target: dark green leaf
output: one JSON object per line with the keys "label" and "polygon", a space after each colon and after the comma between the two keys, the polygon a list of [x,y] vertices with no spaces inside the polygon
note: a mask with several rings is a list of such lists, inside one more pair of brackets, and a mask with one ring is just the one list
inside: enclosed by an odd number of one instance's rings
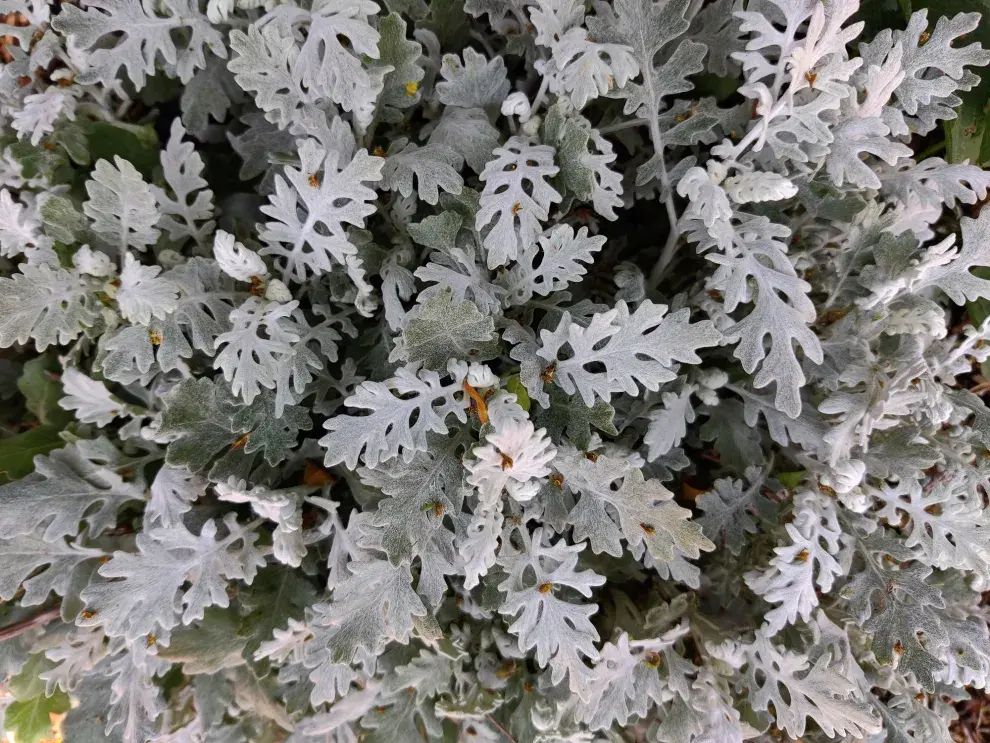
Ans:
{"label": "dark green leaf", "polygon": [[303,616],[304,609],[316,601],[317,593],[312,584],[298,571],[279,565],[274,565],[260,571],[250,587],[242,589],[239,594],[240,603],[250,611],[241,621],[238,634],[246,638],[246,653],[252,655],[261,643],[272,639],[274,630],[286,627],[290,618],[299,619]]}
{"label": "dark green leaf", "polygon": [[30,360],[25,363],[20,377],[17,382],[18,388],[25,397],[27,409],[42,423],[63,427],[73,420],[71,412],[61,409],[57,402],[62,396],[62,386],[59,380],[60,367],[57,361],[52,357],[45,355]]}
{"label": "dark green leaf", "polygon": [[252,404],[236,411],[230,421],[235,432],[244,434],[248,437],[243,449],[245,453],[263,452],[265,459],[270,465],[275,465],[284,460],[297,444],[297,438],[300,431],[309,431],[312,427],[312,420],[304,408],[294,405],[286,405],[280,417],[275,414],[274,395],[269,392],[264,392],[255,399]]}
{"label": "dark green leaf", "polygon": [[68,175],[69,162],[63,151],[52,143],[44,142],[38,147],[32,146],[28,140],[20,140],[9,146],[10,154],[22,165],[22,175],[26,178],[43,178],[51,182],[61,182],[68,179],[62,175]]}
{"label": "dark green leaf", "polygon": [[71,160],[78,165],[89,166],[92,162],[85,130],[78,122],[67,122],[63,125],[58,127],[51,135],[52,140],[63,147]]}
{"label": "dark green leaf", "polygon": [[114,156],[119,156],[129,161],[147,180],[151,180],[154,171],[159,162],[160,145],[154,128],[150,126],[140,126],[116,122],[91,121],[81,124],[86,135],[90,155],[93,162],[103,159],[113,162]]}
{"label": "dark green leaf", "polygon": [[174,663],[182,663],[184,672],[188,675],[201,674],[212,674],[224,669],[238,666],[244,663],[243,652],[247,644],[247,639],[239,634],[237,618],[232,611],[212,607],[206,610],[204,618],[194,626],[173,632],[168,646],[159,648],[157,656]]}
{"label": "dark green leaf", "polygon": [[464,9],[464,3],[459,0],[431,0],[429,17],[423,26],[433,31],[437,36],[444,50],[451,50],[460,52],[466,44],[470,29]]}
{"label": "dark green leaf", "polygon": [[241,436],[233,430],[231,419],[237,407],[236,402],[224,384],[217,385],[209,378],[185,380],[174,388],[165,398],[165,409],[159,431],[164,435],[177,437],[168,447],[166,458],[168,464],[184,467],[196,473],[205,468],[215,456],[238,440]]}
{"label": "dark green leaf", "polygon": [[33,459],[36,455],[45,454],[64,445],[64,441],[59,435],[63,427],[55,425],[41,425],[19,434],[0,440],[0,484],[21,478],[34,471]]}
{"label": "dark green leaf", "polygon": [[595,405],[589,409],[579,395],[569,396],[554,386],[550,394],[550,407],[540,411],[535,420],[537,426],[545,428],[552,439],[558,443],[565,435],[577,447],[584,450],[590,442],[592,427],[611,435],[619,433],[614,425],[614,407],[600,399],[596,400]]}
{"label": "dark green leaf", "polygon": [[742,472],[749,466],[759,466],[764,460],[759,437],[744,421],[742,403],[734,400],[726,400],[709,411],[709,419],[701,428],[700,435],[703,440],[712,441],[723,465],[737,472]]}

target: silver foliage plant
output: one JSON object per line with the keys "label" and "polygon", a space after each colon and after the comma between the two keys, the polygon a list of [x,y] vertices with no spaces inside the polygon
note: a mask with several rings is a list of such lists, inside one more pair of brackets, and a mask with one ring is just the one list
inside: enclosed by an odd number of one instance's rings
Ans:
{"label": "silver foliage plant", "polygon": [[[954,703],[990,676],[990,639],[979,595],[990,587],[990,411],[965,385],[976,363],[990,359],[990,322],[967,324],[964,303],[990,298],[990,282],[972,269],[990,264],[990,212],[966,209],[987,197],[990,175],[972,165],[915,156],[913,146],[953,114],[990,54],[964,37],[981,23],[976,14],[937,19],[916,11],[905,28],[864,35],[857,0],[391,0],[4,0],[0,175],[0,343],[9,359],[57,358],[60,408],[75,418],[23,477],[0,486],[0,667],[8,727],[30,741],[31,715],[60,697],[65,741],[344,743],[622,741],[717,743],[790,740],[948,743]],[[737,81],[735,98],[702,97],[695,88],[701,72]],[[151,163],[120,145],[127,136],[152,149]]]}

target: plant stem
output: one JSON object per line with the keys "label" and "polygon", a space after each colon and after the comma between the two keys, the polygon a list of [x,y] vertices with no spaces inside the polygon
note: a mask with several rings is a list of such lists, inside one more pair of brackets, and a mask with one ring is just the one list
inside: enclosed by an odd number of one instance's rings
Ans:
{"label": "plant stem", "polygon": [[481,44],[489,58],[493,58],[497,55],[486,37],[482,34],[476,31],[471,31],[470,36]]}
{"label": "plant stem", "polygon": [[542,80],[541,85],[531,106],[531,110],[530,117],[535,116],[545,100],[549,82],[549,77],[544,77]]}
{"label": "plant stem", "polygon": [[501,724],[498,723],[490,713],[486,717],[487,720],[498,729],[505,738],[511,743],[516,743],[516,741]]}
{"label": "plant stem", "polygon": [[658,121],[659,102],[655,93],[652,65],[648,64],[643,67],[644,84],[650,92],[650,115],[647,121],[654,150],[658,159],[660,180],[667,214],[670,225],[668,237],[660,258],[651,273],[649,285],[653,288],[657,287],[666,269],[672,261],[679,235],[679,217],[674,204],[671,184],[664,158],[665,145]]}
{"label": "plant stem", "polygon": [[625,121],[624,121],[598,128],[600,134],[604,135],[648,124],[648,120],[643,118],[635,118]]}
{"label": "plant stem", "polygon": [[652,270],[648,282],[651,289],[657,289],[673,259],[676,250],[679,233],[672,229],[666,242],[660,257]]}
{"label": "plant stem", "polygon": [[53,620],[60,617],[60,602],[50,608],[0,629],[0,642],[8,640],[33,629],[41,627]]}

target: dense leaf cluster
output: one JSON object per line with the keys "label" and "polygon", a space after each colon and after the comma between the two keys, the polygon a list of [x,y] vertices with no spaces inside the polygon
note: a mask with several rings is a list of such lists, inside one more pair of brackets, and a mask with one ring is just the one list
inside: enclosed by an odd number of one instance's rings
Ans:
{"label": "dense leaf cluster", "polygon": [[975,13],[938,19],[918,10],[901,29],[865,32],[857,0],[210,0],[0,0],[0,397],[0,711],[18,743],[37,743],[58,723],[65,741],[141,743],[413,743],[417,741],[729,743],[789,740],[948,743],[954,702],[990,677],[990,637],[980,593],[990,588],[990,412],[971,388],[990,355],[990,325],[971,304],[990,299],[990,213],[973,207],[987,198],[990,174],[967,162],[915,155],[977,85],[990,53],[966,38],[981,22]]}

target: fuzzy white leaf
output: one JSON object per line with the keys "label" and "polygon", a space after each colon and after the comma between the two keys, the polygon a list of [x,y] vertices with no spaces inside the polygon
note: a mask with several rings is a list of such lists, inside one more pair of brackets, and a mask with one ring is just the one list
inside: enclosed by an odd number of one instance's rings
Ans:
{"label": "fuzzy white leaf", "polygon": [[280,364],[292,351],[292,345],[301,338],[287,319],[298,305],[295,301],[285,304],[268,303],[257,297],[250,297],[242,306],[229,314],[232,328],[217,337],[216,346],[220,349],[213,366],[222,370],[234,394],[242,397],[249,405],[263,388],[271,389],[275,387]]}
{"label": "fuzzy white leaf", "polygon": [[428,447],[427,433],[447,434],[446,419],[453,414],[462,422],[466,421],[467,401],[459,382],[445,387],[436,372],[423,371],[416,373],[401,367],[395,377],[384,382],[363,382],[345,402],[348,407],[371,411],[366,415],[338,415],[325,422],[328,432],[319,442],[327,451],[324,463],[328,466],[342,462],[352,469],[361,457],[369,468],[400,454],[408,461],[416,451],[426,451]]}
{"label": "fuzzy white leaf", "polygon": [[87,181],[86,189],[90,199],[83,204],[83,210],[93,221],[93,230],[105,237],[110,244],[116,246],[122,255],[130,248],[142,251],[158,240],[160,232],[155,229],[159,216],[153,191],[130,162],[115,155],[114,164],[102,159],[97,162],[91,180]]}
{"label": "fuzzy white leaf", "polygon": [[162,269],[158,266],[144,266],[128,252],[125,256],[125,264],[120,276],[120,285],[117,289],[115,298],[124,318],[143,326],[149,325],[153,317],[163,319],[178,307],[178,287],[168,280],[158,277]]}
{"label": "fuzzy white leaf", "polygon": [[[95,581],[83,591],[82,598],[92,610],[92,616],[80,620],[80,626],[102,626],[111,637],[122,636],[132,640],[159,630],[169,630],[180,623],[189,624],[203,617],[205,609],[210,606],[228,607],[227,580],[244,580],[249,585],[264,561],[254,545],[257,535],[236,524],[236,515],[230,512],[224,522],[229,532],[227,536],[217,539],[218,529],[216,522],[207,520],[198,536],[180,525],[153,528],[137,536],[138,553],[115,552],[114,557],[100,568],[100,576],[115,580]],[[182,588],[188,579],[190,588]]]}
{"label": "fuzzy white leaf", "polygon": [[194,501],[205,494],[208,481],[195,474],[166,464],[160,469],[151,485],[149,501],[145,509],[145,518],[160,523],[162,527],[170,528],[181,522],[182,515],[190,510]]}
{"label": "fuzzy white leaf", "polygon": [[816,493],[806,491],[795,496],[795,520],[785,526],[792,543],[777,548],[767,570],[747,574],[746,580],[751,589],[771,603],[781,604],[765,615],[767,636],[771,636],[787,625],[795,623],[798,618],[808,621],[819,602],[816,586],[825,594],[831,590],[836,577],[844,575],[846,570],[837,559],[843,542],[843,537],[832,503]]}
{"label": "fuzzy white leaf", "polygon": [[248,249],[241,243],[237,241],[233,235],[222,230],[217,230],[214,240],[213,253],[219,267],[227,275],[239,281],[248,282],[256,277],[261,278],[266,276],[268,272],[265,263],[257,253]]}
{"label": "fuzzy white leaf", "polygon": [[556,450],[547,437],[544,429],[536,430],[530,421],[507,420],[500,428],[488,435],[486,445],[473,449],[474,460],[466,464],[469,474],[467,478],[468,482],[478,488],[481,501],[484,506],[490,507],[494,505],[504,490],[517,501],[531,500],[539,490],[538,480],[550,474],[549,464],[556,454]]}
{"label": "fuzzy white leaf", "polygon": [[162,216],[158,224],[173,241],[191,238],[199,245],[205,245],[207,236],[212,232],[215,225],[213,219],[213,194],[202,174],[204,163],[192,142],[182,140],[187,133],[177,117],[172,124],[168,144],[159,156],[166,182],[174,197],[170,196],[162,189],[156,188],[155,193]]}
{"label": "fuzzy white leaf", "polygon": [[265,224],[259,236],[266,243],[260,254],[275,256],[284,281],[304,282],[311,276],[329,272],[334,263],[345,265],[350,257],[356,256],[357,248],[348,238],[345,225],[364,226],[364,218],[375,212],[375,192],[362,183],[379,181],[384,161],[361,150],[348,162],[342,164],[339,152],[322,150],[315,140],[307,139],[300,148],[301,168],[286,166],[284,170],[286,180],[278,175],[275,180],[275,193],[261,211],[273,219]]}
{"label": "fuzzy white leaf", "polygon": [[723,182],[722,186],[727,194],[734,202],[739,203],[778,201],[790,198],[797,194],[798,190],[796,186],[787,179],[775,173],[765,172],[752,172],[730,177]]}
{"label": "fuzzy white leaf", "polygon": [[[721,335],[709,321],[691,324],[688,311],[683,309],[667,316],[667,307],[645,300],[631,314],[625,302],[619,301],[615,309],[594,315],[587,327],[572,321],[570,313],[564,312],[555,331],[541,330],[539,356],[553,368],[553,380],[568,394],[578,393],[590,408],[597,397],[608,403],[613,393],[639,394],[639,383],[649,390],[656,391],[662,383],[675,379],[674,362],[698,363],[697,349],[720,343]],[[593,364],[603,364],[605,371],[589,371],[587,367]],[[560,359],[564,345],[570,347],[570,357]]]}
{"label": "fuzzy white leaf", "polygon": [[73,368],[68,368],[63,372],[61,380],[65,394],[59,401],[59,406],[66,410],[74,411],[76,418],[81,422],[94,424],[100,427],[106,426],[119,416],[126,415],[125,404],[111,394],[104,384],[92,379]]}
{"label": "fuzzy white leaf", "polygon": [[463,53],[463,62],[455,54],[444,55],[440,72],[443,79],[437,85],[437,91],[441,102],[446,105],[469,109],[501,104],[509,91],[509,83],[507,79],[504,60],[498,56],[490,61],[469,46]]}
{"label": "fuzzy white leaf", "polygon": [[524,304],[534,295],[546,296],[565,287],[569,283],[579,281],[585,274],[587,269],[583,264],[591,264],[594,260],[594,254],[601,250],[605,242],[604,236],[589,236],[587,227],[583,227],[575,234],[573,228],[567,225],[558,225],[547,234],[539,236],[537,243],[523,248],[516,264],[512,266],[505,280],[509,302],[514,305]]}
{"label": "fuzzy white leaf", "polygon": [[561,200],[561,195],[544,179],[557,174],[559,168],[553,163],[554,151],[552,147],[532,144],[522,137],[514,137],[493,152],[495,158],[486,165],[480,176],[485,183],[476,220],[476,229],[481,230],[494,222],[484,239],[489,269],[516,259],[521,249],[534,242],[542,230],[541,221],[548,218],[550,205]]}

